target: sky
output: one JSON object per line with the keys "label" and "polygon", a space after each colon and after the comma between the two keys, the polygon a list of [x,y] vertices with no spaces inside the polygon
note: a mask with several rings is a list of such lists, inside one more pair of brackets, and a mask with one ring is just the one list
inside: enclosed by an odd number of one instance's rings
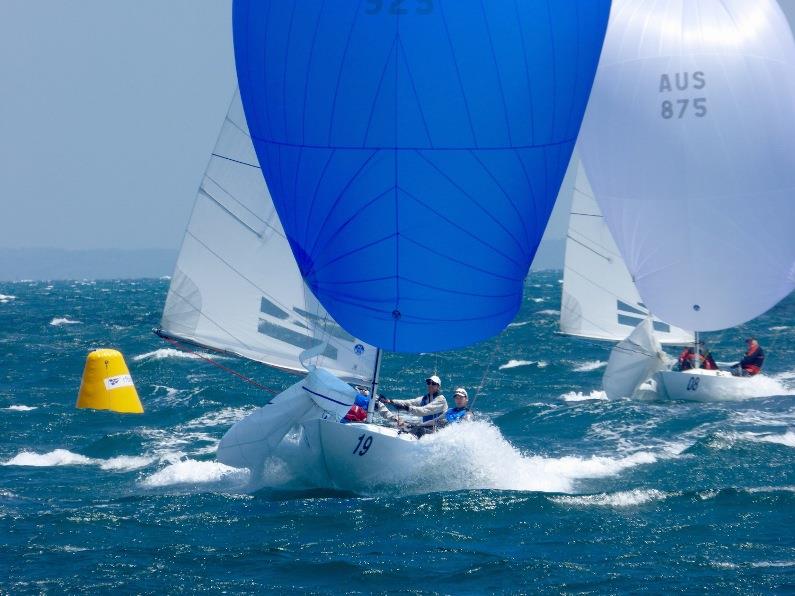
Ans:
{"label": "sky", "polygon": [[[67,249],[176,249],[180,244],[201,178],[236,85],[231,34],[231,0],[0,0],[0,144],[0,248],[49,247]],[[564,191],[547,228],[547,238],[564,238],[569,205]],[[779,0],[792,25],[795,21],[795,0]]]}

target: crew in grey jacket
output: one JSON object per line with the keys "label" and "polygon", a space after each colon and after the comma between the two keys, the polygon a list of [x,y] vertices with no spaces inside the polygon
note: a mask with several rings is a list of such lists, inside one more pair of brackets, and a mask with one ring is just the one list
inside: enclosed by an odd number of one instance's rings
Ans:
{"label": "crew in grey jacket", "polygon": [[441,382],[439,376],[433,375],[426,379],[427,394],[412,399],[402,400],[383,399],[378,401],[378,410],[381,415],[389,420],[399,420],[397,416],[388,410],[383,404],[393,405],[396,409],[404,411],[411,415],[421,417],[424,425],[431,423],[447,411],[448,405],[445,397],[441,392]]}

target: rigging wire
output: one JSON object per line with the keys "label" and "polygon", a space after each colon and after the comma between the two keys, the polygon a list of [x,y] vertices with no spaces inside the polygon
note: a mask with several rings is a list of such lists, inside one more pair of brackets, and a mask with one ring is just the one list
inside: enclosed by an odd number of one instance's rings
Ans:
{"label": "rigging wire", "polygon": [[172,338],[160,336],[180,350],[194,355],[226,372],[231,374],[248,383],[273,395],[277,395],[280,391],[262,384],[232,369],[221,364],[209,357],[199,352],[192,350],[185,345]]}

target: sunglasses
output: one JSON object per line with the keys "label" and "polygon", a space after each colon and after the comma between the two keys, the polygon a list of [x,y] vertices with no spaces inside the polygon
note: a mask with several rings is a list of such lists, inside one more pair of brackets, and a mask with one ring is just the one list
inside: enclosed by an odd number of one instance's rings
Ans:
{"label": "sunglasses", "polygon": [[426,385],[431,385],[438,386],[438,384],[434,382],[430,381],[426,381]]}

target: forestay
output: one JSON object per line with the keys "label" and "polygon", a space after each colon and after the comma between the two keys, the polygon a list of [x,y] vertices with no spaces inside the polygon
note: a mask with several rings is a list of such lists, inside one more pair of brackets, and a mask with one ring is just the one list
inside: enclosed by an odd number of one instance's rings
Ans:
{"label": "forestay", "polygon": [[[588,338],[619,341],[625,338],[649,313],[641,299],[596,202],[584,169],[579,159],[575,158],[577,168],[567,235],[562,292],[560,327],[561,333]],[[662,344],[682,344],[694,341],[692,334],[654,318],[652,322],[654,334]]]}
{"label": "forestay", "polygon": [[795,199],[795,44],[784,16],[774,0],[614,0],[604,49],[580,139],[581,155],[600,207],[644,302],[658,316],[671,323],[691,330],[715,330],[738,325],[765,312],[795,288]]}
{"label": "forestay", "polygon": [[235,0],[233,17],[236,64],[247,120],[275,203],[305,281],[342,327],[384,349],[415,352],[437,351],[470,344],[498,333],[515,315],[521,303],[524,277],[534,256],[571,154],[595,71],[609,11],[610,0],[440,0],[303,2],[299,0]]}
{"label": "forestay", "polygon": [[[376,350],[348,334],[331,319],[304,284],[275,211],[247,130],[239,95],[235,94],[198,192],[193,211],[183,242],[169,290],[161,323],[162,332],[166,335],[224,351],[293,372],[305,372],[304,364],[322,365],[344,379],[369,381],[373,374]],[[319,353],[302,364],[301,356],[305,351]]]}

